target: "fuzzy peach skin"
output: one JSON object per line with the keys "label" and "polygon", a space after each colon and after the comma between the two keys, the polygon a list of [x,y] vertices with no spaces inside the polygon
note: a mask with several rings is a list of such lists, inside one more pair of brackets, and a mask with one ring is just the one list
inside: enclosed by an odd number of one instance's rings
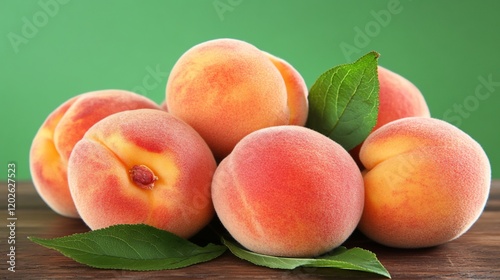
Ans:
{"label": "fuzzy peach skin", "polygon": [[[431,115],[424,96],[416,86],[404,77],[381,66],[378,66],[379,92],[379,111],[376,124],[372,130],[372,132],[384,125],[392,121],[407,117],[430,117]],[[350,151],[351,154],[359,164],[359,153],[362,143]]]}
{"label": "fuzzy peach skin", "polygon": [[70,190],[77,209],[85,223],[93,230],[119,224],[134,224],[143,223],[166,230],[185,238],[189,238],[207,225],[214,215],[210,190],[213,174],[216,168],[216,162],[208,146],[197,132],[184,122],[162,110],[140,109],[131,111],[121,112],[108,117],[95,124],[75,146],[68,164],[68,178]]}
{"label": "fuzzy peach skin", "polygon": [[373,130],[375,130],[388,123],[395,120],[407,117],[431,117],[430,112],[424,96],[414,84],[400,75],[381,66],[378,66],[378,77],[380,86],[379,95],[379,113],[376,124]]}
{"label": "fuzzy peach skin", "polygon": [[[169,112],[185,121],[198,131],[211,148],[216,158],[220,160],[229,154],[238,141],[250,133],[261,128],[279,125],[292,124],[303,124],[307,115],[307,100],[305,96],[307,91],[299,73],[290,65],[281,59],[268,55],[249,43],[233,39],[216,39],[201,43],[187,50],[179,59],[174,66],[169,76],[166,87],[166,104]],[[293,91],[287,93],[287,88]]]}
{"label": "fuzzy peach skin", "polygon": [[71,152],[75,144],[82,138],[84,134],[93,124],[107,116],[122,111],[143,108],[149,108],[160,109],[157,104],[145,97],[128,91],[111,89],[89,92],[73,97],[62,104],[51,113],[40,127],[33,140],[29,154],[31,178],[38,193],[51,209],[64,216],[77,218],[79,216],[70,195],[67,179],[67,163]]}
{"label": "fuzzy peach skin", "polygon": [[160,104],[160,108],[165,111],[168,112],[168,109],[166,104],[166,100],[165,100]]}
{"label": "fuzzy peach skin", "polygon": [[360,158],[366,169],[364,174],[365,194],[365,205],[359,228],[366,236],[384,245],[402,248],[415,248],[435,246],[456,239],[468,230],[480,216],[486,203],[491,183],[491,170],[489,161],[481,146],[464,132],[448,123],[437,119],[421,117],[410,117],[394,121],[378,129],[367,138],[360,151]]}
{"label": "fuzzy peach skin", "polygon": [[286,86],[287,92],[287,101],[290,114],[289,124],[294,125],[305,126],[309,109],[307,95],[308,97],[308,91],[307,86],[303,78],[297,70],[290,64],[288,62],[269,53],[263,52],[271,60],[282,76]]}
{"label": "fuzzy peach skin", "polygon": [[235,239],[246,248],[255,252],[270,255],[292,257],[308,257],[320,255],[333,249],[343,243],[355,229],[361,216],[364,202],[364,191],[361,173],[352,158],[339,144],[312,130],[299,126],[276,126],[255,131],[242,139],[236,146],[230,155],[221,162],[215,173],[212,186],[212,198],[217,215],[224,226]]}

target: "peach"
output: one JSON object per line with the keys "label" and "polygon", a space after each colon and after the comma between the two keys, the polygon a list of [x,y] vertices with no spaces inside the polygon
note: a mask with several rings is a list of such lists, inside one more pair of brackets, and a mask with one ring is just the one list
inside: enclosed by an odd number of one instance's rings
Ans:
{"label": "peach", "polygon": [[[379,92],[379,111],[376,124],[372,130],[372,132],[384,125],[392,121],[407,117],[430,117],[430,112],[424,97],[418,88],[408,80],[400,75],[381,66],[378,66]],[[362,143],[349,152],[359,164],[359,153]]]}
{"label": "peach", "polygon": [[365,194],[365,205],[359,228],[364,234],[375,241],[388,246],[403,248],[415,248],[436,246],[458,238],[469,229],[482,213],[489,193],[491,178],[491,170],[489,161],[481,146],[464,132],[448,123],[434,118],[418,117],[410,117],[394,121],[378,129],[367,138],[360,151],[360,158],[366,169],[364,174]]}
{"label": "peach", "polygon": [[160,108],[165,111],[168,112],[168,109],[166,104],[166,100],[165,100],[160,104]]}
{"label": "peach", "polygon": [[71,152],[75,144],[82,138],[84,134],[93,124],[107,116],[122,111],[143,108],[152,108],[159,109],[159,106],[147,98],[131,92],[122,90],[101,90],[81,94],[70,99],[63,103],[50,114],[41,126],[35,136],[32,143],[29,156],[30,160],[30,171],[34,185],[38,193],[48,206],[56,212],[64,216],[78,218],[78,214],[71,197],[67,180],[67,163]]}
{"label": "peach", "polygon": [[290,64],[288,62],[269,53],[263,52],[271,61],[281,74],[285,83],[287,91],[287,99],[290,115],[289,124],[294,125],[305,126],[307,120],[308,110],[309,110],[307,97],[308,95],[308,90],[305,81],[298,71]]}
{"label": "peach", "polygon": [[356,164],[346,151],[337,143],[317,132],[301,126],[276,126],[258,130],[243,138],[220,164],[215,173],[212,185],[212,198],[217,215],[224,226],[233,237],[246,248],[255,252],[270,255],[292,257],[306,257],[315,256],[328,252],[343,243],[355,229],[361,216],[364,202],[364,191],[361,173]]}
{"label": "peach", "polygon": [[207,224],[214,215],[210,190],[211,182],[216,166],[215,160],[208,146],[198,133],[183,121],[162,110],[140,109],[115,114],[100,121],[90,128],[74,148],[68,164],[68,181],[72,197],[83,221],[93,230],[119,224],[135,224],[144,223],[173,233],[185,238],[191,237]]}
{"label": "peach", "polygon": [[304,81],[296,69],[282,59],[270,55],[243,41],[232,39],[217,39],[201,43],[191,48],[184,53],[175,64],[169,76],[166,87],[166,102],[168,111],[186,122],[199,132],[212,150],[216,158],[220,160],[229,154],[239,140],[250,133],[261,128],[279,125],[293,124],[304,125],[307,115],[307,89]]}
{"label": "peach", "polygon": [[379,93],[379,112],[376,125],[372,130],[375,130],[388,123],[395,120],[407,117],[430,117],[430,112],[423,95],[415,85],[405,78],[400,75],[389,70],[381,66],[378,66],[378,77],[380,86]]}

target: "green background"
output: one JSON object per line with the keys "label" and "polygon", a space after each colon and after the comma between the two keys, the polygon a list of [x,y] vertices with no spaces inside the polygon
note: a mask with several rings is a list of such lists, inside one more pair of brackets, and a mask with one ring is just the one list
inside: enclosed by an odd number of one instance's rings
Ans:
{"label": "green background", "polygon": [[490,158],[494,178],[500,178],[500,158],[498,121],[500,100],[500,16],[500,1],[413,1],[409,0],[359,1],[254,1],[250,0],[168,1],[114,1],[40,0],[34,1],[0,0],[0,90],[1,100],[0,181],[7,178],[7,162],[17,162],[17,179],[30,180],[28,152],[34,135],[48,114],[70,97],[89,91],[113,88],[131,90],[144,95],[159,103],[163,101],[165,85],[169,71],[182,53],[194,45],[210,39],[225,37],[241,39],[287,60],[301,72],[309,87],[322,72],[341,63],[352,62],[368,51],[375,50],[382,54],[378,63],[402,75],[419,87],[426,99],[434,117],[447,120],[469,134],[481,144]]}

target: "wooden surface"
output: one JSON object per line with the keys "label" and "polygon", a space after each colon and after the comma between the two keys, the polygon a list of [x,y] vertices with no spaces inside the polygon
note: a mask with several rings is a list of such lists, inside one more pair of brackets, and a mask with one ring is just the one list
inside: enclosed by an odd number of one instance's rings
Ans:
{"label": "wooden surface", "polygon": [[[330,279],[385,279],[376,275],[368,273],[330,269],[300,268],[290,271],[270,269],[253,265],[233,256],[228,252],[216,260],[182,269],[146,272],[93,269],[65,257],[56,251],[44,248],[29,241],[28,236],[49,238],[89,231],[81,220],[62,217],[50,210],[38,196],[31,183],[18,183],[16,194],[16,273],[8,272],[6,251],[10,248],[6,241],[9,234],[8,227],[2,226],[0,241],[1,247],[0,261],[1,265],[0,279],[158,279]],[[434,248],[414,250],[391,249],[374,243],[357,233],[346,242],[346,247],[358,246],[373,251],[391,274],[393,279],[500,279],[500,180],[493,181],[488,203],[482,215],[472,228],[459,239]],[[0,192],[3,222],[7,225],[7,185],[3,182]]]}

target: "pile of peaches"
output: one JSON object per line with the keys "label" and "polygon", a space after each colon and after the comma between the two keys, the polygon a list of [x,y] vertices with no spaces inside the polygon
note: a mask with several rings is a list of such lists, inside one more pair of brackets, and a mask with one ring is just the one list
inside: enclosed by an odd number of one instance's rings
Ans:
{"label": "pile of peaches", "polygon": [[308,89],[299,72],[289,63],[246,42],[233,39],[217,39],[198,44],[185,52],[175,64],[166,83],[166,97],[161,106],[143,96],[125,90],[103,90],[80,94],[63,103],[49,115],[35,136],[30,151],[30,168],[35,188],[48,206],[63,216],[80,218],[93,230],[119,224],[148,224],[188,239],[209,224],[216,216],[231,235],[244,247],[258,253],[277,256],[304,257],[321,255],[340,245],[357,229],[376,242],[397,248],[414,248],[434,246],[453,240],[466,232],[481,215],[489,193],[491,177],[490,163],[481,146],[464,132],[448,123],[431,117],[424,97],[414,85],[400,75],[378,66],[380,107],[377,124],[363,143],[349,152],[333,140],[305,126],[308,114]]}

